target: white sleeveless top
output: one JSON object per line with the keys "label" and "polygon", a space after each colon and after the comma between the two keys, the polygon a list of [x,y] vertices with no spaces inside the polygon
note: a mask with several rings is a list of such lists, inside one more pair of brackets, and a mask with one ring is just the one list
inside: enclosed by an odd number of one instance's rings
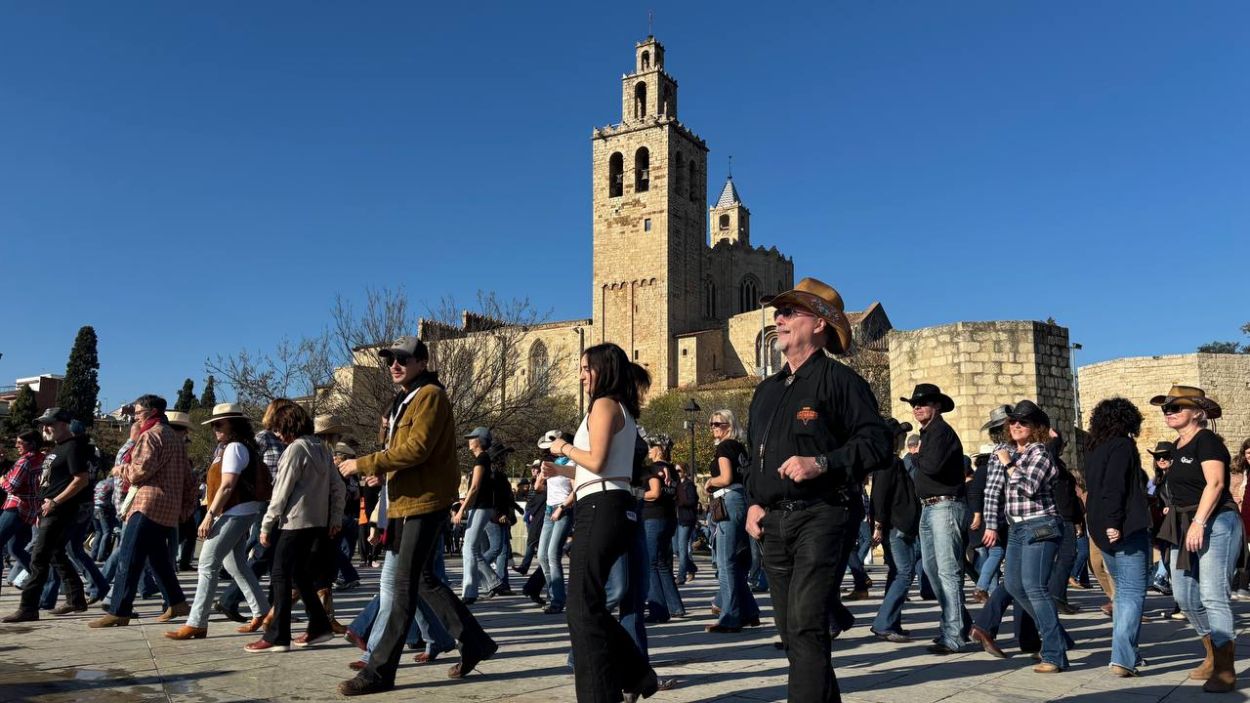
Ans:
{"label": "white sleeveless top", "polygon": [[[575,474],[574,483],[578,498],[582,497],[581,487],[587,486],[586,495],[602,490],[629,490],[629,484],[632,477],[634,454],[638,432],[636,422],[624,406],[618,403],[624,418],[623,427],[613,435],[606,462],[598,474],[575,464]],[[590,451],[590,439],[588,425],[589,412],[582,422],[574,437],[574,447],[584,451]],[[586,485],[595,482],[590,486]]]}

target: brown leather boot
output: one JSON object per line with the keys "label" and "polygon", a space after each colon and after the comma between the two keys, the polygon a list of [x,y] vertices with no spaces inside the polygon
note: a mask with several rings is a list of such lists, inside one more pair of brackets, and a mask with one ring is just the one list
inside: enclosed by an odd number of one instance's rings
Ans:
{"label": "brown leather boot", "polygon": [[173,631],[168,631],[164,633],[164,637],[174,640],[203,639],[207,636],[207,629],[194,627],[188,625],[184,625]]}
{"label": "brown leather boot", "polygon": [[252,618],[249,623],[239,627],[236,631],[240,633],[254,633],[263,629],[264,625],[264,618]]}
{"label": "brown leather boot", "polygon": [[1202,663],[1196,668],[1189,673],[1188,678],[1195,680],[1208,680],[1212,675],[1214,668],[1214,654],[1212,641],[1210,635],[1201,638],[1205,651],[1205,657]]}
{"label": "brown leather boot", "polygon": [[275,611],[272,607],[269,611],[262,619],[261,630],[268,630],[272,624],[275,617]]}
{"label": "brown leather boot", "polygon": [[191,606],[184,600],[182,603],[171,605],[159,616],[155,619],[159,622],[168,622],[180,617],[184,617],[190,614]]}
{"label": "brown leather boot", "polygon": [[336,635],[343,635],[346,631],[346,627],[336,620],[334,614],[334,604],[333,600],[332,589],[328,588],[318,589],[318,595],[324,610],[330,623],[332,633]]}
{"label": "brown leather boot", "polygon": [[1203,686],[1205,692],[1221,693],[1233,691],[1236,687],[1235,656],[1235,641],[1231,640],[1225,644],[1213,649],[1213,657],[1214,661],[1213,672]]}
{"label": "brown leather boot", "polygon": [[130,617],[123,617],[110,614],[105,615],[88,623],[88,627],[94,629],[114,627],[128,626],[130,621]]}

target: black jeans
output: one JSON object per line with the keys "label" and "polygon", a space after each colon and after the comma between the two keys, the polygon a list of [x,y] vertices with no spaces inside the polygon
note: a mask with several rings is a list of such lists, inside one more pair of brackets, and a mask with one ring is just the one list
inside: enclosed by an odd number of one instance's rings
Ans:
{"label": "black jeans", "polygon": [[67,604],[84,606],[86,601],[82,581],[69,557],[68,542],[77,524],[76,507],[65,510],[55,511],[50,515],[40,518],[38,532],[31,555],[30,576],[21,593],[20,610],[30,612],[37,611],[41,595],[50,575],[50,567],[55,565],[62,583],[67,589]]}
{"label": "black jeans", "polygon": [[626,629],[608,609],[606,587],[613,565],[628,552],[642,527],[637,510],[637,501],[629,491],[612,490],[593,493],[578,500],[574,514],[574,538],[570,561],[567,614],[572,650],[576,652],[574,663],[576,696],[579,703],[614,703],[623,700],[623,691],[638,691],[653,673],[646,659]]}
{"label": "black jeans", "polygon": [[307,633],[313,638],[331,630],[329,619],[317,595],[315,580],[321,565],[315,557],[309,558],[318,552],[320,542],[328,541],[328,530],[325,526],[292,530],[279,529],[275,540],[274,557],[270,579],[273,593],[274,618],[270,627],[265,631],[264,640],[276,645],[289,645],[291,641],[292,588],[298,588],[308,617]]}
{"label": "black jeans", "polygon": [[422,599],[455,639],[459,641],[462,660],[467,652],[479,659],[493,654],[497,647],[465,605],[434,572],[435,546],[440,539],[446,515],[440,512],[390,520],[387,527],[388,539],[395,545],[386,559],[397,559],[392,605],[386,622],[374,625],[384,627],[383,634],[373,650],[367,665],[359,676],[367,681],[393,684],[407,634],[416,610],[418,597]]}
{"label": "black jeans", "polygon": [[186,599],[178,581],[170,544],[176,533],[176,528],[164,526],[152,520],[142,513],[134,512],[127,520],[123,529],[109,612],[119,617],[135,617],[132,609],[145,564],[150,565],[170,606],[185,603]]}
{"label": "black jeans", "polygon": [[841,698],[831,661],[831,637],[829,627],[832,611],[841,606],[836,593],[849,551],[858,534],[858,523],[848,508],[819,503],[803,510],[789,512],[774,510],[768,512],[762,522],[763,532],[762,543],[764,567],[767,573],[774,611],[774,618],[786,650],[789,663],[788,700],[792,703],[840,702]]}

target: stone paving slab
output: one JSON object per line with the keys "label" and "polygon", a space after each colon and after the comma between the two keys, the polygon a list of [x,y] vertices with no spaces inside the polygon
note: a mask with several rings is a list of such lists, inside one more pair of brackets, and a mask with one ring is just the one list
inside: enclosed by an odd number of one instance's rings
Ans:
{"label": "stone paving slab", "polygon": [[[343,640],[302,651],[264,655],[246,654],[241,647],[256,636],[235,633],[235,624],[214,616],[208,639],[176,643],[162,637],[172,626],[155,622],[160,603],[145,600],[137,606],[142,617],[129,627],[95,631],[85,625],[97,612],[16,625],[0,625],[0,702],[73,703],[232,703],[236,701],[322,701],[338,699],[335,684],[351,675],[347,665],[360,651]],[[1111,678],[1106,672],[1111,621],[1096,610],[1102,599],[1098,590],[1071,592],[1082,612],[1063,619],[1079,646],[1070,653],[1071,669],[1059,675],[1035,675],[1025,654],[999,661],[976,649],[941,658],[927,653],[924,646],[937,633],[937,607],[914,596],[903,615],[917,642],[898,646],[874,639],[866,628],[879,604],[880,588],[873,588],[873,600],[849,604],[860,624],[835,641],[833,662],[847,703],[966,703],[1064,701],[1083,703],[1174,703],[1246,700],[1242,692],[1211,698],[1186,677],[1201,650],[1188,624],[1159,617],[1171,607],[1171,600],[1151,593],[1147,605],[1151,618],[1143,627],[1144,676],[1132,679]],[[464,681],[445,677],[455,655],[427,665],[414,665],[406,652],[394,692],[367,698],[371,701],[505,701],[519,703],[575,702],[571,672],[565,665],[569,642],[564,617],[543,615],[524,597],[507,597],[478,602],[472,608],[500,646],[500,653]],[[709,563],[701,556],[699,577],[681,591],[691,616],[648,628],[652,662],[660,676],[677,678],[680,686],[650,699],[662,703],[757,703],[785,700],[787,668],[783,653],[775,649],[768,595],[759,594],[765,625],[733,635],[709,635],[702,628],[714,621],[707,608],[716,586]],[[346,623],[376,592],[378,569],[362,569],[362,588],[336,595],[339,619]],[[11,612],[17,605],[16,590],[6,587],[0,597],[0,612]],[[1236,603],[1239,631],[1245,627],[1250,607]],[[192,572],[180,576],[189,594],[194,586]],[[459,560],[447,561],[453,580],[458,579]],[[883,569],[873,567],[874,576],[883,581]],[[1238,669],[1248,666],[1242,651]],[[1007,634],[1002,644],[1012,652]]]}

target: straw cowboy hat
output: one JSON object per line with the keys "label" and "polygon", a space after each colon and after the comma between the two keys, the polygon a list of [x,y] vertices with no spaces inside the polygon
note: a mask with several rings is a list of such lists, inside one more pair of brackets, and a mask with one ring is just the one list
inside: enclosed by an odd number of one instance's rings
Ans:
{"label": "straw cowboy hat", "polygon": [[345,434],[349,433],[351,428],[339,417],[335,415],[317,415],[314,420],[314,435],[333,434]]}
{"label": "straw cowboy hat", "polygon": [[900,400],[914,406],[923,403],[937,401],[940,405],[940,412],[944,413],[952,411],[955,407],[953,399],[943,393],[937,385],[928,383],[923,383],[916,385],[910,398],[900,396]]}
{"label": "straw cowboy hat", "polygon": [[1153,397],[1150,401],[1151,405],[1159,406],[1174,405],[1180,407],[1194,408],[1205,411],[1208,419],[1218,419],[1223,413],[1218,403],[1205,395],[1203,389],[1191,386],[1174,385],[1166,395],[1160,395]]}
{"label": "straw cowboy hat", "polygon": [[1011,405],[1000,405],[991,410],[989,417],[989,421],[984,424],[981,429],[985,431],[1005,425],[1008,419],[1009,414],[1013,408]]}
{"label": "straw cowboy hat", "polygon": [[829,326],[832,333],[827,335],[826,350],[832,353],[844,353],[849,349],[852,342],[852,332],[849,321],[845,314],[843,299],[837,290],[821,281],[809,277],[801,280],[795,288],[770,298],[765,297],[762,302],[775,308],[793,305],[810,312],[824,320]]}
{"label": "straw cowboy hat", "polygon": [[191,419],[189,413],[178,411],[166,411],[166,417],[169,425],[189,430],[191,426]]}
{"label": "straw cowboy hat", "polygon": [[209,419],[201,423],[203,425],[209,425],[214,422],[232,418],[241,418],[246,419],[246,415],[243,413],[240,405],[235,403],[221,403],[215,405]]}

